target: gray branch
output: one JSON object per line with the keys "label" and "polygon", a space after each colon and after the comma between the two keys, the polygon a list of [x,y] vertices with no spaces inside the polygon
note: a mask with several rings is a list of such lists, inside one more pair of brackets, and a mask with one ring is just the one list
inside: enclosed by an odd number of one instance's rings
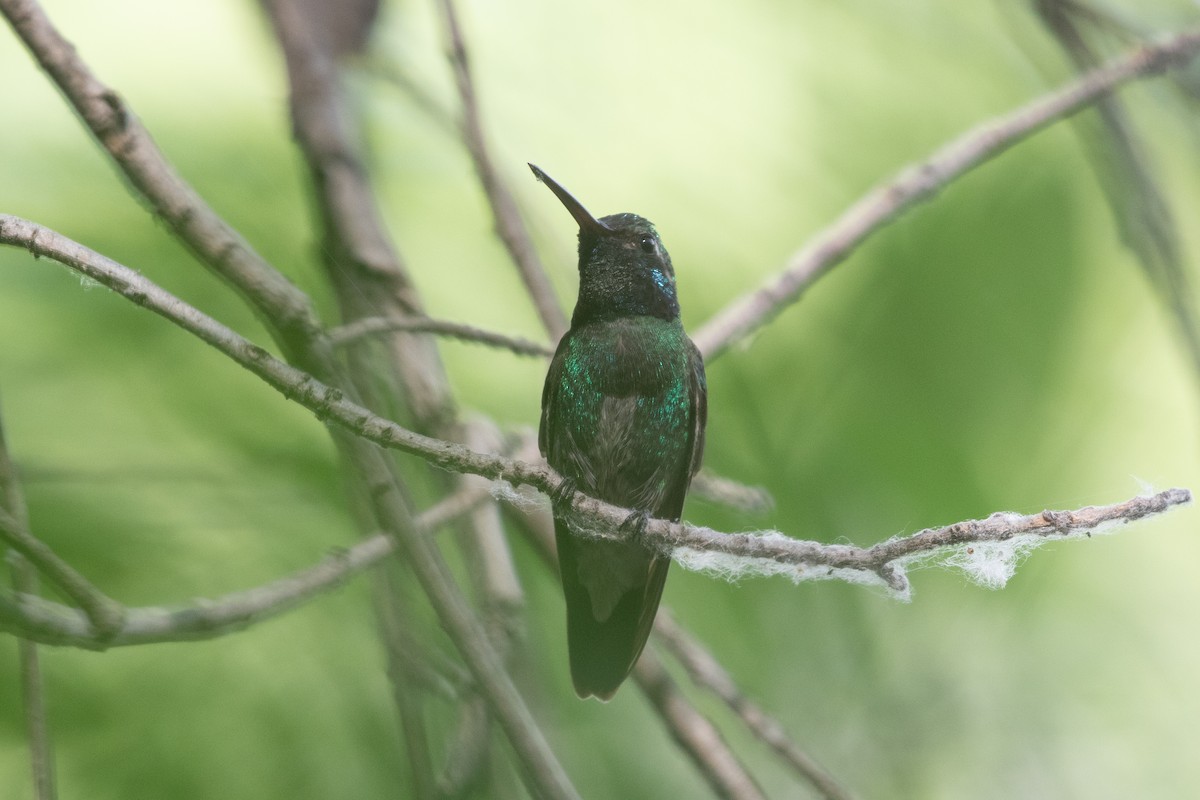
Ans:
{"label": "gray branch", "polygon": [[430,333],[467,342],[472,342],[510,351],[518,355],[544,357],[552,356],[554,351],[547,345],[518,337],[513,337],[461,323],[415,315],[400,317],[366,317],[329,330],[330,342],[336,347],[343,347],[368,336],[401,331],[413,333]]}
{"label": "gray branch", "polygon": [[867,238],[917,204],[933,198],[946,185],[1040,130],[1091,105],[1129,81],[1188,66],[1200,49],[1200,30],[1190,30],[1133,51],[1001,117],[982,124],[944,145],[927,159],[904,168],[896,177],[872,189],[808,244],[789,258],[783,270],[757,289],[732,302],[701,327],[692,338],[707,360],[712,360],[774,319],[784,308],[798,300],[811,284],[851,254]]}
{"label": "gray branch", "polygon": [[771,747],[794,771],[805,779],[825,800],[850,800],[851,795],[832,776],[790,739],[780,723],[770,716],[744,694],[721,664],[697,641],[684,630],[667,609],[660,609],[654,628],[657,642],[672,654],[683,666],[694,683],[716,694],[737,716],[751,733]]}
{"label": "gray branch", "polygon": [[464,39],[453,0],[439,0],[447,50],[462,106],[462,135],[493,214],[496,232],[517,268],[547,332],[556,342],[567,329],[566,319],[543,266],[537,254],[513,196],[491,159],[482,125],[477,96]]}
{"label": "gray branch", "polygon": [[[918,555],[977,543],[1007,545],[1086,535],[1108,526],[1150,516],[1191,501],[1190,491],[1172,488],[1149,497],[1138,497],[1113,505],[1066,511],[1047,511],[1037,515],[995,514],[985,520],[963,522],[892,540],[868,548],[795,540],[775,531],[759,533],[722,533],[711,529],[658,519],[647,522],[643,541],[687,567],[736,577],[757,574],[783,574],[795,580],[834,578],[883,585],[898,596],[907,597],[910,589],[903,565]],[[444,469],[532,487],[548,495],[558,488],[563,479],[547,466],[476,452],[464,446],[417,434],[347,399],[343,393],[286,364],[137,273],[46,228],[10,215],[0,215],[0,244],[18,245],[61,263],[182,327],[217,349],[320,418],[379,445],[414,455]],[[613,537],[631,511],[577,493],[572,504],[572,524],[582,536]]]}

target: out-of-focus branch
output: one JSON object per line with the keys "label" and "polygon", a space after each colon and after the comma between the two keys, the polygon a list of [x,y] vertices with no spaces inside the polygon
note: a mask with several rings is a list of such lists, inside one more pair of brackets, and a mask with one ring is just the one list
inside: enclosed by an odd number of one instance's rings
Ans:
{"label": "out-of-focus branch", "polygon": [[[35,800],[54,800],[57,796],[55,767],[45,704],[45,693],[37,646],[34,642],[23,639],[18,643],[22,698],[29,750]],[[0,420],[0,509],[6,510],[20,526],[28,527],[28,514],[16,467],[8,451],[2,420]],[[38,578],[34,567],[19,553],[11,550],[8,555],[11,571],[14,594],[34,597],[38,592]]]}
{"label": "out-of-focus branch", "polygon": [[567,328],[566,318],[530,237],[513,196],[491,159],[480,116],[478,99],[470,68],[468,53],[453,0],[438,0],[442,15],[446,47],[462,106],[462,134],[493,215],[496,232],[519,271],[536,309],[551,340],[557,342]]}
{"label": "out-of-focus branch", "polygon": [[[261,586],[179,606],[127,608],[121,627],[110,637],[104,637],[94,630],[85,614],[61,604],[32,597],[0,598],[0,627],[20,636],[44,643],[91,649],[216,638],[239,631],[300,606],[324,592],[334,589],[380,562],[396,550],[395,540],[380,531],[347,548],[335,550],[314,565]],[[487,492],[473,487],[449,497],[418,516],[415,522],[422,533],[428,534],[488,497]]]}
{"label": "out-of-focus branch", "polygon": [[[263,5],[277,34],[285,59],[290,90],[289,108],[296,140],[311,173],[325,271],[336,291],[343,320],[352,327],[364,320],[423,316],[421,298],[385,226],[368,175],[350,94],[346,92],[338,66],[322,44],[325,26],[311,11],[281,0],[264,0]],[[452,442],[463,436],[454,399],[435,341],[393,325],[382,347],[353,347],[346,350],[350,376],[365,406],[385,416],[408,415],[416,431]],[[521,698],[508,687],[497,687],[505,676],[483,676],[478,686],[459,698],[461,724],[452,752],[470,774],[470,764],[487,761],[475,755],[491,748],[490,724],[476,725],[475,720],[491,718],[488,683],[516,702]],[[422,720],[415,719],[425,705],[421,696],[400,697],[412,689],[394,681],[398,701],[406,707],[404,726],[414,764],[418,794],[427,795],[434,791],[428,743],[416,741],[427,734]],[[477,572],[507,547],[503,539],[480,527],[487,512],[478,512],[457,526],[465,557]],[[559,780],[555,765],[533,763],[526,754],[527,777],[533,778],[537,792],[567,792],[570,788],[545,784]],[[505,636],[496,636],[495,607],[486,603],[483,626],[491,635],[490,640],[501,669],[510,644]],[[455,476],[437,470],[432,477],[444,492],[453,491]],[[399,596],[401,576],[389,575],[388,590]],[[517,732],[527,743],[536,744],[533,731]],[[391,624],[388,638],[394,640],[401,625]],[[477,545],[488,542],[487,555]],[[512,731],[512,718],[504,723]]]}
{"label": "out-of-focus branch", "polygon": [[721,664],[676,621],[668,609],[661,609],[654,622],[655,641],[679,661],[695,684],[711,691],[729,706],[749,731],[770,747],[826,800],[850,800],[851,796],[833,777],[793,742],[779,722],[770,716],[744,694]]}
{"label": "out-of-focus branch", "polygon": [[109,635],[121,627],[124,609],[120,604],[103,593],[80,573],[62,559],[46,544],[32,535],[21,521],[4,509],[0,507],[0,539],[23,556],[43,574],[50,579],[80,606],[91,624],[101,636]]}
{"label": "out-of-focus branch", "polygon": [[[910,593],[903,561],[939,550],[986,543],[1004,545],[1021,536],[1032,542],[1075,537],[1163,512],[1192,500],[1186,489],[1172,489],[1112,505],[1029,515],[995,514],[985,520],[963,522],[893,540],[868,548],[795,540],[775,531],[732,534],[660,519],[648,520],[642,540],[687,567],[733,576],[783,574],[794,580],[833,578],[880,584],[903,598]],[[418,456],[429,463],[456,472],[466,472],[552,493],[563,479],[547,466],[477,452],[463,446],[417,434],[354,403],[337,390],[277,359],[137,273],[50,230],[13,216],[0,215],[0,243],[17,245],[61,263],[106,286],[201,338],[325,421],[340,425],[363,439]],[[577,493],[572,503],[572,525],[581,536],[612,537],[631,512]],[[736,558],[711,558],[714,553]]]}
{"label": "out-of-focus branch", "polygon": [[[230,280],[261,315],[290,358],[324,382],[322,387],[342,397],[356,389],[345,381],[321,334],[309,299],[255,255],[227,225],[212,213],[174,172],[117,95],[96,80],[67,42],[56,32],[35,0],[3,0],[0,9],[125,173],[177,233],[212,268]],[[569,798],[577,795],[462,596],[439,550],[415,532],[408,506],[387,460],[378,448],[334,425],[330,430],[349,469],[349,482],[358,496],[368,497],[381,527],[398,540],[441,621],[491,703],[531,782],[545,797]],[[267,352],[252,346],[242,355]],[[192,227],[198,219],[201,230]]]}
{"label": "out-of-focus branch", "polygon": [[368,336],[399,331],[414,333],[430,333],[467,342],[472,342],[510,351],[518,355],[548,357],[553,355],[554,350],[547,345],[518,337],[513,337],[461,323],[421,316],[400,317],[366,317],[329,330],[330,340],[335,347],[344,347]]}
{"label": "out-of-focus branch", "polygon": [[749,486],[716,474],[703,468],[693,479],[689,494],[748,514],[763,513],[774,507],[774,499],[764,487]]}
{"label": "out-of-focus branch", "polygon": [[[1183,247],[1168,197],[1154,171],[1144,145],[1120,100],[1112,94],[1096,100],[1096,117],[1080,117],[1075,122],[1093,169],[1097,174],[1122,241],[1136,257],[1178,325],[1196,377],[1200,377],[1200,334],[1191,284],[1184,261]],[[1079,72],[1094,70],[1102,61],[1085,34],[1085,27],[1137,38],[1135,33],[1123,29],[1120,22],[1097,9],[1074,0],[1037,0],[1033,6]]]}
{"label": "out-of-focus branch", "polygon": [[869,236],[921,201],[930,199],[949,183],[1046,126],[1073,114],[1107,96],[1128,81],[1187,66],[1200,50],[1200,30],[1190,30],[1131,52],[1003,116],[979,125],[943,146],[925,160],[903,169],[895,178],[872,189],[789,259],[783,271],[715,314],[692,338],[709,362],[762,327],[801,296],[811,284],[843,260]]}
{"label": "out-of-focus branch", "polygon": [[[33,780],[35,800],[53,800],[58,796],[53,752],[45,703],[45,691],[37,644],[29,639],[20,639],[18,643],[22,699]],[[19,595],[34,596],[38,593],[37,573],[23,557],[13,551],[9,554],[14,592]]]}
{"label": "out-of-focus branch", "polygon": [[103,148],[107,151],[130,184],[205,265],[235,286],[260,314],[272,321],[282,343],[307,341],[320,328],[307,297],[280,273],[264,261],[242,237],[219,217],[189,184],[180,177],[120,95],[97,78],[71,44],[54,27],[36,0],[0,0],[0,11]]}
{"label": "out-of-focus branch", "polygon": [[717,728],[686,699],[675,682],[667,673],[661,662],[652,652],[644,651],[635,666],[633,676],[636,682],[658,713],[672,736],[684,751],[717,795],[726,800],[763,800],[766,796],[726,743]]}

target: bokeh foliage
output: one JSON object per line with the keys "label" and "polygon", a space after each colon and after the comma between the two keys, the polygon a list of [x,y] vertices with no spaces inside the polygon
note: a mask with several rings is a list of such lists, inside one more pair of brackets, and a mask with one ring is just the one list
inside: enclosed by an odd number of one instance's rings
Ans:
{"label": "bokeh foliage", "polygon": [[[1028,512],[1119,500],[1148,484],[1200,487],[1197,385],[1160,304],[1117,234],[1073,128],[1059,125],[974,173],[873,239],[749,345],[712,364],[708,464],[722,474],[770,488],[778,507],[755,519],[692,500],[686,516],[730,530],[774,525],[798,537],[867,542],[1004,508]],[[1013,107],[1069,75],[1062,55],[1021,4],[943,0],[780,3],[521,3],[463,5],[486,116],[499,160],[518,188],[566,306],[575,287],[571,223],[522,170],[535,159],[600,214],[634,210],[656,221],[678,269],[685,323],[692,327],[763,277],[866,188],[975,122]],[[761,581],[732,585],[675,570],[664,600],[819,760],[865,797],[1179,797],[1200,786],[1195,608],[1200,607],[1194,511],[1186,510],[1116,537],[1040,550],[1002,593],[977,589],[956,573],[917,572],[915,602],[905,606],[858,587]],[[0,402],[14,455],[23,468],[34,530],[121,602],[174,603],[261,583],[352,540],[331,444],[313,417],[170,325],[25,253],[0,250]],[[43,648],[63,795],[94,798],[403,796],[406,769],[364,580],[277,620],[217,641],[90,653]],[[301,166],[288,138],[282,70],[267,29],[250,3],[123,0],[118,5],[49,0],[45,7],[97,72],[124,95],[186,177],[267,257],[332,311],[315,256]],[[352,77],[389,223],[433,314],[532,337],[541,331],[497,242],[465,154],[439,121],[364,67]],[[145,214],[7,29],[1,32],[0,210],[44,223],[136,269],[264,345],[268,340],[252,316]],[[517,674],[585,797],[695,796],[706,791],[632,687],[607,706],[574,700],[566,675],[561,598],[535,556],[515,545],[529,596],[528,636]],[[1159,81],[1123,93],[1182,221],[1200,212],[1197,114]],[[450,343],[442,349],[463,405],[511,426],[536,425],[543,364]],[[386,5],[373,56],[407,70],[436,97],[453,106],[430,7],[409,1]],[[5,797],[29,797],[12,639],[0,638],[0,783]],[[726,734],[777,797],[800,791],[762,747],[728,724]],[[1186,2],[1137,5],[1150,28],[1188,24]],[[1183,226],[1190,265],[1200,260],[1200,228]]]}

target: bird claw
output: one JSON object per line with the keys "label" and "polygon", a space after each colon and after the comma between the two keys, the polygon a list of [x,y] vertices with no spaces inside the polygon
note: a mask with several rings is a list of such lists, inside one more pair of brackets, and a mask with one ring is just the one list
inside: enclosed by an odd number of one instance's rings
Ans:
{"label": "bird claw", "polygon": [[577,493],[577,481],[573,478],[568,477],[563,479],[555,489],[550,494],[551,504],[554,509],[560,509],[564,507],[569,509],[573,502],[575,494]]}
{"label": "bird claw", "polygon": [[645,532],[650,517],[649,513],[643,510],[635,510],[628,515],[620,525],[618,530],[623,533],[628,541],[635,542],[640,542]]}

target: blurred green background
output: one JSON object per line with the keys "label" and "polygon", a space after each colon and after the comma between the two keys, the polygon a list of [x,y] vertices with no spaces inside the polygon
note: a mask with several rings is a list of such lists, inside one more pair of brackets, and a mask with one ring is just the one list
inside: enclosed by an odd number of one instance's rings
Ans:
{"label": "blurred green background", "polygon": [[[778,502],[771,514],[751,518],[693,499],[686,517],[728,530],[775,526],[796,537],[862,543],[1004,509],[1026,512],[1124,500],[1147,485],[1200,487],[1200,396],[1172,324],[1116,231],[1075,129],[1060,124],[982,168],[877,236],[751,343],[710,366],[709,467],[723,475],[770,488]],[[461,7],[496,157],[524,204],[565,307],[574,300],[573,224],[523,166],[535,160],[599,214],[633,210],[655,220],[677,266],[685,324],[694,329],[735,295],[753,287],[869,186],[975,123],[1031,99],[1070,74],[1062,56],[1023,4],[957,0],[571,4],[521,0]],[[752,579],[737,585],[675,569],[664,598],[746,689],[848,787],[869,798],[1188,797],[1200,789],[1196,511],[1185,509],[1110,537],[1040,549],[998,593],[936,568],[914,573],[915,601],[903,605],[862,587]],[[353,541],[330,441],[313,417],[169,324],[47,262],[0,249],[0,400],[11,447],[24,472],[34,531],[113,596],[130,605],[180,602],[261,583]],[[408,778],[365,579],[285,616],[218,641],[90,652],[42,648],[63,798],[405,797]],[[50,0],[45,7],[99,75],[122,93],[187,179],[261,251],[331,312],[310,229],[302,165],[290,141],[280,58],[254,3]],[[151,220],[6,27],[1,32],[0,211],[34,219],[127,264],[264,345],[269,341],[250,313]],[[434,315],[532,337],[542,332],[491,229],[486,206],[462,147],[407,95],[365,70],[351,75],[387,220]],[[706,789],[632,686],[606,706],[576,701],[568,683],[559,589],[523,543],[515,545],[530,610],[517,678],[585,797],[705,796]],[[1190,265],[1200,264],[1200,125],[1161,80],[1124,92],[1183,228]],[[442,350],[463,405],[511,426],[536,425],[544,364],[449,343]],[[386,3],[373,49],[451,107],[454,100],[430,4]],[[0,637],[0,795],[31,798],[18,696],[15,640]],[[697,696],[774,797],[806,797],[803,789],[708,696]],[[1196,24],[1188,2],[1125,3],[1152,30]]]}

